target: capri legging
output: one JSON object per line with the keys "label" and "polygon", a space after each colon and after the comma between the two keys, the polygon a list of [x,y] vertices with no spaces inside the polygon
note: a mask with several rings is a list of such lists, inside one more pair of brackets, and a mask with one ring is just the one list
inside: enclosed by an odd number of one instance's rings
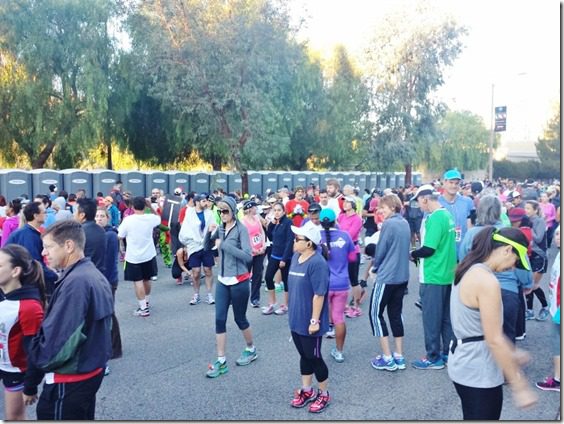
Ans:
{"label": "capri legging", "polygon": [[293,341],[300,356],[300,371],[301,375],[310,375],[315,374],[316,380],[320,383],[324,382],[328,377],[328,368],[321,355],[321,350],[322,336],[306,336],[300,335],[292,331],[291,333]]}
{"label": "capri legging", "polygon": [[503,391],[501,385],[493,388],[476,388],[462,385],[454,382],[456,390],[461,400],[464,420],[499,420],[501,413],[503,401]]}
{"label": "capri legging", "polygon": [[376,282],[373,288],[371,297],[369,313],[370,322],[374,336],[381,337],[387,337],[389,333],[383,314],[386,307],[392,333],[394,337],[404,337],[404,330],[402,318],[402,309],[404,293],[408,283],[406,282],[399,284],[384,284]]}
{"label": "capri legging", "polygon": [[281,271],[284,287],[284,291],[288,293],[288,285],[287,285],[290,263],[286,261],[285,267],[281,269],[279,265],[280,265],[281,259],[276,259],[271,256],[268,261],[267,268],[265,274],[265,280],[268,290],[274,290],[274,276],[279,269]]}
{"label": "capri legging", "polygon": [[226,323],[230,303],[233,307],[234,320],[241,331],[247,329],[250,325],[246,317],[247,306],[249,298],[250,288],[249,279],[234,285],[225,285],[219,281],[216,287],[215,305],[216,325],[216,334],[221,334],[226,332]]}
{"label": "capri legging", "polygon": [[359,285],[359,281],[358,277],[359,273],[361,257],[360,252],[356,253],[356,257],[355,261],[351,262],[349,262],[348,266],[348,270],[351,287],[355,287],[355,286]]}

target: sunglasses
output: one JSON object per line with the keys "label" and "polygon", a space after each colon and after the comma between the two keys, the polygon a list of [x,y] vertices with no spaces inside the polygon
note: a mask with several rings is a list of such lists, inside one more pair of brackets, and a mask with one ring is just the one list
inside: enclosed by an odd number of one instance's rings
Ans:
{"label": "sunglasses", "polygon": [[228,209],[223,209],[216,211],[219,213],[217,214],[222,214],[226,215],[230,213],[230,210]]}

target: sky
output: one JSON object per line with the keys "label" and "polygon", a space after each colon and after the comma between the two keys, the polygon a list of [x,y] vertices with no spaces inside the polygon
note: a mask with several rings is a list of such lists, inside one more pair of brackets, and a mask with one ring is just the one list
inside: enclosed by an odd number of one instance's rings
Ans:
{"label": "sky", "polygon": [[[496,154],[496,158],[500,158],[511,152],[535,152],[534,143],[542,132],[560,98],[560,64],[561,46],[560,21],[561,13],[559,0],[526,1],[490,0],[463,1],[459,0],[430,0],[430,4],[450,13],[459,24],[467,27],[469,33],[463,40],[465,47],[459,57],[447,71],[444,85],[436,95],[454,110],[468,110],[482,117],[486,126],[490,128],[492,112],[492,84],[494,97],[494,106],[507,106],[507,132],[501,133],[501,145]],[[299,35],[308,40],[312,48],[327,57],[335,44],[344,44],[351,54],[361,62],[363,51],[370,41],[371,35],[387,13],[415,6],[415,0],[293,0],[292,13],[295,19],[306,18],[306,26]]]}

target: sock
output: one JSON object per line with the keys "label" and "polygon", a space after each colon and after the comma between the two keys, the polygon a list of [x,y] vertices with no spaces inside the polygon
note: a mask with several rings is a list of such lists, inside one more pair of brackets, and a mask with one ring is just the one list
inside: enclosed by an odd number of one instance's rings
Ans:
{"label": "sock", "polygon": [[146,303],[147,301],[147,305],[150,301],[150,295],[146,295],[145,298]]}
{"label": "sock", "polygon": [[143,310],[147,309],[147,303],[146,299],[142,299],[144,300],[138,300],[139,306],[141,310]]}
{"label": "sock", "polygon": [[218,356],[218,358],[217,358],[220,363],[223,364],[226,362],[226,357],[224,356]]}
{"label": "sock", "polygon": [[328,395],[328,391],[326,390],[320,390],[320,394],[323,396],[327,396]]}
{"label": "sock", "polygon": [[246,350],[250,352],[255,352],[256,350],[256,346],[255,348],[254,343],[251,347],[247,346],[246,349]]}
{"label": "sock", "polygon": [[390,361],[392,358],[392,356],[388,356],[383,354],[382,356],[385,361]]}
{"label": "sock", "polygon": [[304,392],[308,392],[308,393],[312,391],[312,387],[310,386],[302,386],[302,391]]}
{"label": "sock", "polygon": [[403,358],[403,355],[398,354],[400,353],[394,352],[393,353],[393,357],[398,359]]}
{"label": "sock", "polygon": [[558,379],[555,377],[552,379],[558,384],[560,384],[560,379]]}

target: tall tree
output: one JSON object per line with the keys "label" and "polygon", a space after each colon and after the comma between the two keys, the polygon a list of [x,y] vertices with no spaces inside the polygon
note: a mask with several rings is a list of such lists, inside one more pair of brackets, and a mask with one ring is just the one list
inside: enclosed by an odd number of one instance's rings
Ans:
{"label": "tall tree", "polygon": [[84,2],[77,0],[20,0],[16,2],[3,2],[0,6],[0,19],[1,47],[10,53],[26,71],[27,83],[19,92],[16,101],[11,104],[12,112],[7,120],[10,136],[1,142],[15,141],[29,157],[34,168],[43,167],[56,149],[62,165],[79,157],[85,150],[103,138],[104,123],[107,116],[110,87],[108,83],[108,67],[114,46],[108,27],[115,12],[115,2],[108,0],[95,0]]}
{"label": "tall tree", "polygon": [[283,5],[267,0],[173,0],[169,1],[151,0],[140,4],[130,21],[133,45],[143,50],[153,82],[152,93],[173,109],[183,122],[200,125],[190,132],[198,135],[192,142],[205,141],[215,154],[221,153],[225,161],[235,170],[241,172],[245,187],[247,171],[255,164],[267,167],[288,149],[289,139],[283,128],[283,116],[274,98],[279,86],[278,76],[286,69],[292,69],[291,55],[287,55],[290,35],[289,18]]}
{"label": "tall tree", "polygon": [[405,11],[388,17],[384,25],[378,28],[372,46],[367,53],[367,60],[372,86],[372,99],[375,118],[374,133],[371,147],[373,162],[383,169],[403,165],[406,172],[406,184],[410,184],[412,164],[416,162],[418,149],[436,139],[436,120],[445,112],[445,107],[431,96],[435,90],[443,84],[445,68],[452,64],[462,49],[462,36],[466,33],[466,29],[436,10],[431,9],[419,2],[411,13]]}
{"label": "tall tree", "polygon": [[536,150],[543,169],[549,175],[556,177],[560,175],[561,153],[561,136],[560,107],[560,103],[558,103],[555,108],[552,116],[547,123],[542,138],[539,138],[536,144]]}

